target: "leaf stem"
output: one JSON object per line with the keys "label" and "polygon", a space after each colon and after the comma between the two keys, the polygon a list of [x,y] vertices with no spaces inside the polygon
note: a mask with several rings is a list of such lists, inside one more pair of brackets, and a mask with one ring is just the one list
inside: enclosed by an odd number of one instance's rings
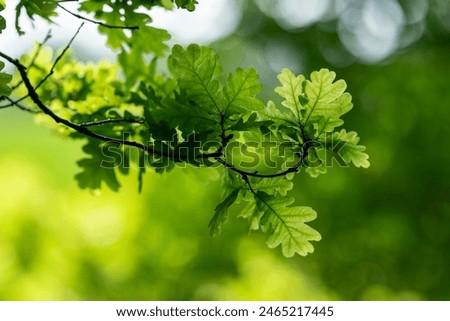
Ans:
{"label": "leaf stem", "polygon": [[79,126],[84,127],[102,126],[106,124],[117,123],[136,123],[143,124],[145,123],[145,119],[141,118],[121,118],[115,119],[107,118],[109,119],[105,119],[97,121],[88,122],[84,123],[80,123]]}

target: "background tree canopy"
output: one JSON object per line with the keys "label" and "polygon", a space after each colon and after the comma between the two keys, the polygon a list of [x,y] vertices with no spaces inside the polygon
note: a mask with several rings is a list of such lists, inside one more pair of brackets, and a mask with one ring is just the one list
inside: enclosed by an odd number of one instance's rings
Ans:
{"label": "background tree canopy", "polygon": [[[35,126],[30,116],[17,108],[6,108],[0,111],[1,150],[0,157],[0,299],[178,300],[243,299],[283,300],[366,299],[398,300],[404,299],[449,300],[450,282],[444,273],[450,269],[450,211],[448,191],[450,153],[447,147],[450,95],[448,90],[450,21],[450,6],[447,1],[434,0],[398,1],[316,1],[314,5],[305,1],[255,1],[226,1],[236,24],[236,30],[212,43],[224,71],[253,67],[257,70],[264,88],[270,89],[279,86],[276,76],[284,66],[304,75],[323,68],[336,71],[339,79],[345,79],[354,104],[352,112],[344,116],[346,126],[359,132],[371,156],[371,168],[364,170],[349,168],[328,168],[328,174],[314,179],[303,171],[294,178],[294,188],[290,193],[299,205],[308,204],[320,213],[313,225],[323,236],[312,255],[287,259],[279,252],[264,247],[265,234],[257,232],[248,233],[248,227],[237,218],[239,206],[231,206],[228,221],[218,238],[210,238],[207,224],[217,204],[223,200],[221,179],[217,169],[183,168],[159,175],[150,170],[144,173],[143,192],[138,194],[137,171],[120,178],[122,189],[116,193],[104,188],[99,194],[80,190],[73,176],[81,170],[75,162],[84,156],[81,143],[63,138],[43,126]],[[164,50],[153,42],[144,42],[138,47],[126,42],[128,31],[119,29],[107,41],[114,48],[124,41],[126,53]],[[90,17],[114,25],[124,22],[120,18],[96,8],[96,1],[87,1],[85,10],[96,13]],[[7,28],[0,37],[0,51],[10,52],[15,45],[2,39],[5,32],[15,32],[14,21],[7,20]],[[94,48],[73,47],[74,54],[82,59],[97,59]],[[30,16],[54,19],[54,7],[39,7]],[[271,90],[263,90],[261,97],[280,103],[281,99]],[[145,29],[149,38],[168,38],[166,34]],[[132,82],[139,70],[125,70],[125,76]],[[62,38],[58,46],[64,48],[71,36]],[[189,7],[190,1],[177,1],[176,5]],[[126,23],[131,26],[146,22],[137,20]],[[124,54],[119,59],[138,59]],[[70,81],[76,86],[76,75]]]}

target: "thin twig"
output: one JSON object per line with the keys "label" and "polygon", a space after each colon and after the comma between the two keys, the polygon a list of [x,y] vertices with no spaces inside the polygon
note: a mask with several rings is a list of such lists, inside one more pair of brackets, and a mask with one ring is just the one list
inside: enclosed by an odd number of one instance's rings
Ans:
{"label": "thin twig", "polygon": [[[37,46],[36,51],[32,58],[28,67],[29,68],[33,67],[35,63],[37,58],[43,47],[50,38],[51,40],[51,30],[50,28],[42,42],[39,42]],[[20,80],[17,84],[11,87],[11,92],[12,92],[20,86],[23,82],[23,80]],[[18,102],[22,101],[20,100],[21,101],[16,101]]]}
{"label": "thin twig", "polygon": [[34,114],[40,113],[40,111],[34,110],[27,107],[21,104],[16,102],[10,98],[9,97],[5,97],[3,98],[7,100],[11,103],[9,104],[4,106],[0,106],[0,109],[4,109],[9,107],[13,107],[15,106],[20,109],[24,111],[26,111],[32,113],[36,113]]}
{"label": "thin twig", "polygon": [[123,29],[136,30],[140,28],[137,26],[119,26],[111,25],[98,21],[87,18],[77,14],[67,9],[61,5],[59,4],[57,4],[58,7],[75,17],[92,23],[108,28],[113,29]]}
{"label": "thin twig", "polygon": [[[40,52],[44,45],[51,37],[51,28],[47,33],[47,34],[43,41],[39,43],[35,53],[32,58],[30,63],[28,67],[29,68],[33,66]],[[11,101],[10,102],[10,103],[3,105],[0,106],[0,109],[8,108],[9,107],[18,106],[19,103],[28,97],[28,95],[26,95],[15,101],[11,99],[7,99],[7,97],[2,96],[0,97],[0,101],[5,100]],[[23,82],[22,78],[17,84],[16,84],[11,87],[11,93],[15,91]]]}
{"label": "thin twig", "polygon": [[[7,99],[11,102],[10,103],[3,105],[0,106],[0,109],[5,108],[11,107],[18,104],[30,96],[26,95],[17,100],[15,100]],[[2,99],[6,99],[6,97],[2,97]]]}
{"label": "thin twig", "polygon": [[[69,48],[79,33],[84,24],[84,21],[78,28],[76,32],[61,53],[56,59],[53,64],[49,72],[38,84],[35,88],[36,91],[54,72],[54,70],[57,64],[62,58]],[[49,31],[47,35],[42,44],[40,44],[35,54],[32,59],[32,62],[28,68],[30,68],[34,66],[35,59],[36,59],[39,53],[39,52],[43,45],[51,36]],[[10,107],[19,103],[29,97],[29,95],[24,95],[24,96],[14,101],[9,100],[12,102],[6,105],[0,106],[0,108],[5,108]],[[21,80],[15,87],[18,87],[23,81],[23,77]],[[12,89],[13,90],[16,88]]]}
{"label": "thin twig", "polygon": [[82,123],[78,126],[85,127],[102,126],[106,124],[117,123],[135,123],[142,124],[146,121],[142,118],[125,118],[113,119],[107,118],[109,119],[105,119],[97,121]]}
{"label": "thin twig", "polygon": [[34,89],[37,90],[54,72],[54,70],[56,66],[70,47],[73,42],[79,33],[81,29],[84,25],[84,23],[85,22],[81,23],[77,30],[66,46],[63,50],[58,56],[55,60],[49,72],[38,84]]}

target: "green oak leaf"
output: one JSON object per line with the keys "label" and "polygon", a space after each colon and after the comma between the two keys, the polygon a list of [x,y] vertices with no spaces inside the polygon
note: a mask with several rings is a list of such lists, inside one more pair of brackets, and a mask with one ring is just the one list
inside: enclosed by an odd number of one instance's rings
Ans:
{"label": "green oak leaf", "polygon": [[215,213],[209,224],[211,236],[216,236],[220,233],[222,225],[226,223],[228,219],[228,209],[236,200],[239,194],[240,190],[241,189],[237,188],[232,191],[221,203],[217,205],[215,209]]}
{"label": "green oak leaf", "polygon": [[[145,2],[135,1],[131,2],[121,1],[117,1],[106,3],[94,1],[86,1],[80,4],[80,10],[85,12],[94,14],[95,19],[110,26],[119,27],[123,26],[134,29],[112,28],[100,25],[98,30],[107,37],[107,45],[112,48],[119,51],[118,60],[122,67],[129,86],[135,85],[137,81],[145,79],[148,74],[148,54],[159,56],[164,56],[169,47],[164,43],[170,39],[170,34],[165,30],[159,29],[148,25],[151,21],[150,16],[140,10],[142,5],[149,9],[154,6],[159,5],[167,6],[168,2],[164,1],[165,3],[149,1]],[[108,6],[108,10],[104,10],[104,6]],[[135,41],[139,39],[143,41]],[[152,39],[147,41],[144,39]]]}
{"label": "green oak leaf", "polygon": [[178,135],[176,129],[169,124],[166,119],[155,119],[150,111],[145,110],[145,120],[148,126],[149,133],[154,140],[164,142],[176,143],[178,139]]}
{"label": "green oak leaf", "polygon": [[1,72],[5,65],[1,60],[0,62],[0,96],[7,96],[11,93],[11,89],[8,85],[9,82],[11,81],[12,77],[11,75],[4,73]]}
{"label": "green oak leaf", "polygon": [[263,214],[261,211],[259,211],[256,205],[254,198],[253,198],[249,201],[245,203],[247,204],[243,207],[238,216],[245,219],[249,219],[250,223],[249,227],[250,231],[255,231],[260,229],[260,220]]}
{"label": "green oak leaf", "polygon": [[46,20],[52,23],[51,17],[57,16],[56,10],[57,6],[57,0],[20,0],[16,7],[16,19],[15,23],[17,32],[21,35],[25,34],[21,29],[19,25],[19,20],[23,7],[31,20],[34,20],[34,16],[37,15]]}
{"label": "green oak leaf", "polygon": [[178,160],[183,161],[192,165],[196,166],[200,166],[206,164],[212,164],[207,159],[203,159],[198,156],[204,152],[207,152],[210,147],[215,149],[219,148],[219,144],[216,140],[210,139],[211,134],[216,134],[216,130],[207,130],[209,131],[191,133],[185,136],[183,141],[174,146],[173,147],[174,153],[174,157]]}
{"label": "green oak leaf", "polygon": [[224,92],[226,100],[225,113],[229,112],[240,113],[245,110],[256,111],[260,110],[264,108],[264,103],[255,97],[261,90],[262,86],[258,81],[259,77],[256,71],[252,68],[245,70],[238,68],[234,74],[230,73],[227,79],[227,88],[225,88]]}
{"label": "green oak leaf", "polygon": [[275,88],[275,92],[284,98],[282,105],[290,109],[297,119],[302,119],[301,110],[305,108],[303,106],[300,102],[299,97],[303,95],[303,84],[306,78],[302,75],[295,76],[293,72],[286,68],[285,67],[277,77],[280,82],[282,86]]}
{"label": "green oak leaf", "polygon": [[285,196],[288,191],[292,190],[293,186],[292,181],[284,176],[269,178],[256,178],[252,180],[252,186],[255,190],[263,192],[270,195],[280,195]]}
{"label": "green oak leaf", "polygon": [[6,23],[5,19],[1,16],[0,17],[0,35],[2,32],[6,27]]}
{"label": "green oak leaf", "polygon": [[162,108],[153,111],[152,113],[156,120],[166,120],[173,128],[177,128],[185,134],[188,134],[194,131],[198,132],[210,129],[218,125],[218,123],[214,116],[207,110],[196,104],[186,101],[183,103],[173,99],[162,99],[161,104]]}
{"label": "green oak leaf", "polygon": [[268,233],[267,244],[269,248],[274,248],[280,245],[284,256],[291,257],[296,253],[303,256],[314,251],[311,241],[318,241],[322,238],[318,232],[304,223],[315,219],[317,215],[315,211],[310,207],[302,206],[290,206],[295,200],[289,197],[274,197],[258,191],[257,196],[257,206],[264,214],[260,221],[262,228]]}
{"label": "green oak leaf", "polygon": [[[305,129],[311,123],[315,132],[314,136],[318,137],[326,133],[343,124],[343,120],[338,119],[352,108],[351,95],[345,92],[346,84],[343,80],[334,81],[336,77],[335,73],[326,69],[312,72],[309,80],[302,75],[297,76],[291,71],[287,69],[283,69],[278,78],[282,86],[276,88],[275,90],[280,96],[284,98],[282,104],[286,107],[296,120],[296,126],[300,128],[300,122]],[[271,114],[276,113],[278,119],[287,118],[281,116],[280,112],[276,111],[274,106],[267,106],[271,108]]]}
{"label": "green oak leaf", "polygon": [[101,148],[106,148],[106,145],[100,146],[98,142],[90,141],[83,147],[83,151],[89,155],[89,158],[84,158],[76,163],[82,168],[82,172],[78,173],[75,177],[78,182],[79,187],[83,189],[90,188],[88,189],[96,190],[101,188],[102,182],[106,184],[112,191],[119,191],[120,186],[115,173],[115,167],[121,164],[117,164],[118,159],[113,158],[111,153],[106,160]]}
{"label": "green oak leaf", "polygon": [[308,122],[315,122],[323,118],[338,118],[352,109],[351,95],[345,92],[347,86],[344,80],[334,81],[336,77],[335,73],[326,69],[322,69],[319,71],[315,71],[311,73],[310,80],[306,80],[305,90],[305,94],[310,101],[304,106],[305,110],[304,123],[306,127]]}
{"label": "green oak leaf", "polygon": [[[304,162],[306,166],[305,172],[309,174],[311,177],[315,178],[322,174],[324,174],[328,171],[324,164],[324,160],[326,156],[322,153],[318,154],[318,148],[314,147],[312,147],[309,151],[308,156],[305,160]],[[319,147],[320,151],[324,149]]]}
{"label": "green oak leaf", "polygon": [[188,10],[189,11],[194,11],[195,9],[195,5],[199,2],[196,0],[175,0],[176,5],[180,8],[184,8]]}
{"label": "green oak leaf", "polygon": [[324,117],[319,118],[314,124],[313,122],[313,127],[315,132],[314,136],[318,137],[322,137],[326,135],[327,133],[331,132],[337,127],[341,126],[345,123],[342,119],[338,118]]}
{"label": "green oak leaf", "polygon": [[169,66],[173,74],[178,77],[180,88],[187,93],[188,98],[203,108],[209,109],[218,112],[222,112],[223,87],[215,77],[220,70],[215,53],[210,49],[205,47],[201,47],[197,45],[190,45],[185,49],[179,45],[175,45],[172,50],[172,54],[169,58]]}
{"label": "green oak leaf", "polygon": [[265,126],[269,126],[273,124],[273,121],[269,120],[261,121],[257,121],[258,115],[257,113],[251,113],[247,115],[240,115],[238,119],[230,126],[226,128],[226,130],[233,131],[248,131]]}
{"label": "green oak leaf", "polygon": [[151,39],[151,41],[146,41],[134,42],[130,43],[131,51],[139,51],[142,53],[153,53],[159,56],[164,55],[168,48],[165,42],[170,40],[171,36],[166,30],[160,29],[153,27],[147,26],[143,26],[138,29],[140,30],[135,30],[136,34],[135,36],[138,40],[139,38],[146,39]]}
{"label": "green oak leaf", "polygon": [[266,108],[258,112],[259,118],[263,120],[269,119],[276,123],[281,124],[285,124],[290,127],[298,128],[299,124],[294,114],[290,109],[285,112],[279,109],[273,101],[268,101]]}
{"label": "green oak leaf", "polygon": [[342,147],[337,148],[337,152],[347,164],[353,163],[357,167],[368,168],[370,165],[369,158],[368,154],[364,153],[366,147],[362,145],[357,145],[360,139],[356,132],[352,131],[348,132],[344,128],[340,131],[332,134],[331,141],[329,139],[326,143],[327,149],[338,144],[342,145]]}
{"label": "green oak leaf", "polygon": [[[2,32],[6,27],[6,21],[1,15],[0,18],[0,35]],[[4,2],[4,0],[0,0],[0,12],[4,10],[6,6]]]}

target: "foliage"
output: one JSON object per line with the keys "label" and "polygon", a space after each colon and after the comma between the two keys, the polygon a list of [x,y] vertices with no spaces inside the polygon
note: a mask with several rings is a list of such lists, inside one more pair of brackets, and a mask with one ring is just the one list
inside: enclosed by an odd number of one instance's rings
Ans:
{"label": "foliage", "polygon": [[[12,78],[12,76],[8,74],[0,72],[0,91],[0,95],[9,95],[11,91],[11,90],[8,86],[8,85]],[[4,63],[0,61],[0,71],[4,68]]]}
{"label": "foliage", "polygon": [[[0,17],[0,33],[2,33],[2,32],[6,27],[6,23],[5,19],[1,16]],[[0,12],[4,10],[5,6],[5,4],[3,0],[0,0]]]}
{"label": "foliage", "polygon": [[[346,92],[347,85],[344,80],[336,80],[336,73],[324,68],[313,72],[308,76],[295,74],[288,69],[283,69],[277,77],[281,85],[274,90],[282,99],[281,106],[272,100],[265,102],[258,98],[262,88],[257,70],[238,68],[224,76],[217,54],[210,48],[193,44],[185,48],[175,44],[167,58],[167,41],[170,37],[167,31],[148,26],[151,19],[147,11],[156,5],[172,10],[174,1],[109,1],[88,0],[79,2],[79,13],[70,13],[76,18],[99,24],[99,31],[107,36],[107,44],[117,52],[117,64],[102,62],[95,64],[78,62],[70,53],[69,46],[56,53],[39,45],[31,52],[17,60],[0,51],[0,57],[14,66],[17,72],[11,94],[8,86],[11,76],[0,74],[0,93],[7,102],[2,107],[15,107],[36,113],[67,136],[87,142],[83,149],[88,156],[77,163],[83,170],[75,176],[81,188],[99,189],[104,184],[116,192],[120,186],[117,174],[128,175],[131,164],[138,169],[140,183],[147,166],[161,173],[179,166],[224,167],[224,180],[227,193],[224,199],[215,209],[215,213],[210,223],[211,235],[217,235],[228,218],[228,208],[237,203],[240,208],[238,216],[248,219],[252,230],[259,229],[267,233],[267,244],[270,248],[281,246],[283,255],[290,257],[296,254],[304,256],[313,251],[312,241],[320,241],[321,235],[306,223],[316,219],[316,212],[308,206],[292,206],[294,198],[285,195],[293,188],[292,176],[304,169],[313,177],[325,172],[334,160],[341,166],[353,165],[366,168],[370,165],[356,133],[337,128],[343,125],[342,116],[352,109],[351,95]],[[23,9],[32,20],[37,15],[51,22],[57,6],[65,8],[55,0],[33,1],[22,0],[17,6],[16,29],[23,34],[17,20]],[[176,6],[192,11],[197,1],[175,1]],[[95,21],[80,16],[82,12],[94,14]],[[159,67],[167,61],[168,72],[161,72]]]}

